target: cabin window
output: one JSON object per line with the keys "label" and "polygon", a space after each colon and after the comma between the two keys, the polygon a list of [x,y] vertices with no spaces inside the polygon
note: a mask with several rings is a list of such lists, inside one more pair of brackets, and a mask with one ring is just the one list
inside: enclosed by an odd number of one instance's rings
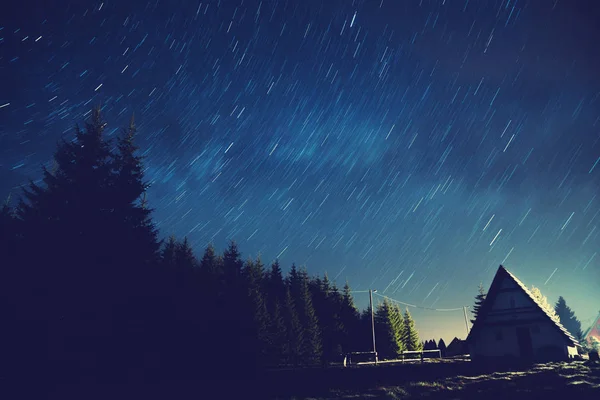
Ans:
{"label": "cabin window", "polygon": [[532,326],[530,330],[531,330],[532,333],[537,334],[540,332],[540,327],[537,325],[533,325],[535,326]]}
{"label": "cabin window", "polygon": [[502,330],[500,329],[499,328],[496,332],[496,339],[497,341],[501,341],[503,339]]}
{"label": "cabin window", "polygon": [[516,305],[514,297],[511,297],[510,300],[510,308],[516,308]]}

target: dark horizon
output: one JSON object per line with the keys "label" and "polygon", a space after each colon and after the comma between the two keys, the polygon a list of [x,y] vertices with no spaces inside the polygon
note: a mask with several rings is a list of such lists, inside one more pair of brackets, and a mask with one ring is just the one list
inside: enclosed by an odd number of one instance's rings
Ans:
{"label": "dark horizon", "polygon": [[[20,196],[19,186],[41,177],[40,165],[49,165],[58,139],[74,137],[74,125],[89,117],[93,105],[102,104],[109,137],[115,136],[135,113],[140,151],[145,155],[146,177],[152,184],[147,198],[162,237],[188,237],[198,257],[210,241],[221,252],[231,238],[238,242],[244,259],[261,253],[266,264],[278,257],[285,273],[294,262],[316,276],[325,272],[342,287],[347,279],[356,292],[373,288],[397,300],[429,308],[457,308],[472,304],[480,281],[487,289],[499,264],[503,264],[528,286],[537,285],[553,304],[562,295],[583,322],[596,318],[600,302],[600,97],[598,5],[588,1],[346,1],[264,2],[256,1],[105,2],[89,1],[56,4],[36,2],[22,11],[7,10],[0,22],[0,195]],[[465,337],[463,312],[444,313],[411,308],[422,339]],[[369,296],[356,293],[357,306],[365,308]]]}

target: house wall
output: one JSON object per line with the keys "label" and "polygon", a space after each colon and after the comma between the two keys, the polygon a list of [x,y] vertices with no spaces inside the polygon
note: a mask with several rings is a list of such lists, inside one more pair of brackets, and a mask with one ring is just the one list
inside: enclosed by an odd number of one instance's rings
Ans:
{"label": "house wall", "polygon": [[564,339],[562,336],[550,322],[545,323],[523,324],[507,326],[497,326],[493,327],[489,326],[482,327],[471,351],[472,354],[480,354],[486,356],[519,356],[519,348],[517,336],[517,327],[526,327],[530,329],[533,349],[534,353],[548,346],[555,346],[561,348],[565,356],[569,355]]}

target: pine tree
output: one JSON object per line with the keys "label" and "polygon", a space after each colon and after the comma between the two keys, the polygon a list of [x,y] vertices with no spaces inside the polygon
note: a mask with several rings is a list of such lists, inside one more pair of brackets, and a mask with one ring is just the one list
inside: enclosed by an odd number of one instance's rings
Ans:
{"label": "pine tree", "polygon": [[476,320],[479,313],[486,297],[486,293],[482,283],[480,283],[478,289],[478,293],[475,298],[475,302],[472,311],[473,315],[473,319],[471,319],[471,323],[475,323],[475,319]]}
{"label": "pine tree", "polygon": [[312,296],[309,289],[309,279],[306,270],[302,269],[297,275],[296,292],[297,296],[296,301],[300,323],[302,324],[304,333],[303,350],[302,354],[304,363],[308,365],[315,365],[320,363],[323,349],[322,348],[321,331],[319,327],[319,322],[313,304]]}
{"label": "pine tree", "polygon": [[[183,241],[176,244],[175,249],[175,267],[181,270],[190,271],[196,267],[197,261],[187,237],[184,237]],[[190,276],[187,273],[186,276]]]}
{"label": "pine tree", "polygon": [[[218,307],[217,308],[222,329],[219,339],[221,343],[222,352],[221,359],[224,364],[227,361],[241,356],[245,359],[249,359],[253,356],[252,349],[247,348],[241,338],[246,332],[239,329],[240,321],[249,318],[246,308],[240,309],[240,305],[248,305],[248,300],[242,277],[243,262],[239,251],[237,245],[234,241],[230,241],[228,248],[223,252],[223,270],[222,279],[220,283],[221,293],[219,293]],[[240,364],[236,368],[243,368]]]}
{"label": "pine tree", "polygon": [[342,304],[342,296],[334,285],[332,286],[326,273],[323,279],[317,277],[309,281],[309,285],[318,321],[321,334],[323,353],[322,363],[332,362],[341,358],[342,349],[341,340],[344,329],[342,321],[340,316]]}
{"label": "pine tree", "polygon": [[[24,292],[33,293],[27,300],[31,305],[31,319],[48,320],[48,335],[54,338],[46,352],[55,360],[67,359],[88,362],[83,358],[95,356],[98,364],[110,363],[110,351],[100,351],[94,356],[93,349],[102,348],[110,349],[124,358],[129,354],[132,360],[138,359],[142,340],[133,341],[132,336],[147,330],[148,312],[152,307],[150,300],[152,291],[148,285],[152,280],[147,267],[158,261],[160,245],[150,216],[151,210],[143,204],[140,198],[145,192],[141,163],[141,159],[135,157],[132,139],[126,147],[121,138],[114,152],[112,141],[105,138],[103,134],[106,124],[101,117],[100,108],[95,108],[83,131],[76,126],[74,140],[60,142],[54,155],[55,167],[50,171],[43,167],[41,183],[32,181],[25,190],[16,211],[22,227],[23,240],[36,247],[36,251],[22,255],[22,262],[30,267],[28,271],[31,276],[28,285],[36,290],[24,288]],[[68,348],[56,346],[67,336],[78,337],[77,344]],[[50,259],[54,268],[46,268]],[[122,336],[116,339],[115,332]]]}
{"label": "pine tree", "polygon": [[285,310],[282,304],[277,300],[275,300],[273,310],[269,315],[269,343],[270,347],[268,353],[270,365],[278,366],[286,363],[289,357],[290,352],[288,340],[288,335],[285,320]]}
{"label": "pine tree", "polygon": [[113,217],[117,223],[123,223],[123,229],[119,230],[120,240],[127,242],[127,251],[135,258],[129,261],[144,266],[155,264],[159,258],[160,244],[157,238],[158,232],[151,219],[151,214],[153,210],[147,207],[146,195],[149,184],[144,181],[143,164],[143,157],[136,154],[138,149],[134,141],[137,130],[132,116],[128,129],[117,140],[117,150],[113,162],[113,169],[115,176],[111,198],[113,199]]}
{"label": "pine tree", "polygon": [[572,310],[566,303],[565,299],[561,296],[560,296],[555,306],[555,312],[558,317],[560,322],[573,336],[577,341],[582,341],[583,337],[583,333],[581,329],[581,322],[577,318]]}
{"label": "pine tree", "polygon": [[330,348],[331,352],[326,360],[326,361],[331,362],[337,361],[343,359],[343,355],[348,351],[344,346],[345,342],[344,339],[347,329],[344,325],[342,318],[343,298],[336,285],[333,284],[328,298],[331,309],[331,314],[330,333],[331,337]]}
{"label": "pine tree", "polygon": [[267,356],[269,348],[269,318],[265,300],[262,291],[264,275],[264,267],[259,256],[256,261],[248,260],[244,269],[244,274],[246,282],[248,302],[247,303],[248,310],[246,311],[250,320],[246,321],[248,330],[247,337],[249,346],[254,349],[256,356],[255,361],[260,365],[265,365],[267,361]]}
{"label": "pine tree", "polygon": [[285,303],[286,287],[283,277],[282,271],[278,261],[276,260],[272,263],[270,271],[267,274],[265,285],[267,296],[267,307],[271,315],[274,311],[275,304],[277,303],[281,306]]}
{"label": "pine tree", "polygon": [[405,349],[402,339],[404,332],[404,324],[399,310],[386,299],[382,303],[378,305],[375,317],[375,331],[377,348],[377,352],[380,359],[396,359]]}
{"label": "pine tree", "polygon": [[342,303],[340,313],[341,320],[344,328],[342,335],[342,348],[345,353],[356,350],[361,348],[361,336],[360,332],[361,324],[361,317],[355,305],[349,284],[346,282],[342,292]]}
{"label": "pine tree", "polygon": [[177,241],[174,235],[171,235],[165,243],[162,252],[161,257],[163,266],[170,268],[174,268],[176,263],[176,255]]}
{"label": "pine tree", "polygon": [[290,354],[290,347],[288,341],[288,335],[286,322],[286,318],[289,317],[289,313],[286,309],[286,295],[287,289],[283,277],[282,271],[278,261],[276,260],[272,263],[270,271],[266,275],[265,283],[266,291],[266,302],[269,315],[269,344],[270,342],[269,357],[270,363],[274,365],[280,365],[288,362]]}
{"label": "pine tree", "polygon": [[443,339],[441,337],[438,343],[437,347],[440,351],[441,352],[441,356],[444,357],[446,356],[446,353],[447,347]]}
{"label": "pine tree", "polygon": [[407,308],[404,314],[404,320],[405,330],[403,340],[405,347],[407,351],[419,351],[423,349],[423,345],[420,341],[417,329],[416,331],[415,323],[412,316]]}
{"label": "pine tree", "polygon": [[288,350],[288,355],[287,362],[293,365],[298,365],[302,363],[304,352],[304,330],[298,316],[295,303],[292,297],[291,289],[287,287],[285,301],[285,315]]}
{"label": "pine tree", "polygon": [[559,318],[555,311],[554,307],[552,307],[545,296],[541,292],[537,287],[531,285],[530,292],[540,305],[546,312],[554,321],[559,322]]}

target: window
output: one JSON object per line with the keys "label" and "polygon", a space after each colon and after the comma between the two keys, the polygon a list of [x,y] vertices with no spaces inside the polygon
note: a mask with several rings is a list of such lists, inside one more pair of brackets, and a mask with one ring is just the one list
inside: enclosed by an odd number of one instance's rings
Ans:
{"label": "window", "polygon": [[510,301],[510,308],[516,308],[516,304],[513,296],[512,298],[511,296]]}
{"label": "window", "polygon": [[503,340],[502,330],[500,329],[499,328],[496,332],[496,340],[499,341]]}

